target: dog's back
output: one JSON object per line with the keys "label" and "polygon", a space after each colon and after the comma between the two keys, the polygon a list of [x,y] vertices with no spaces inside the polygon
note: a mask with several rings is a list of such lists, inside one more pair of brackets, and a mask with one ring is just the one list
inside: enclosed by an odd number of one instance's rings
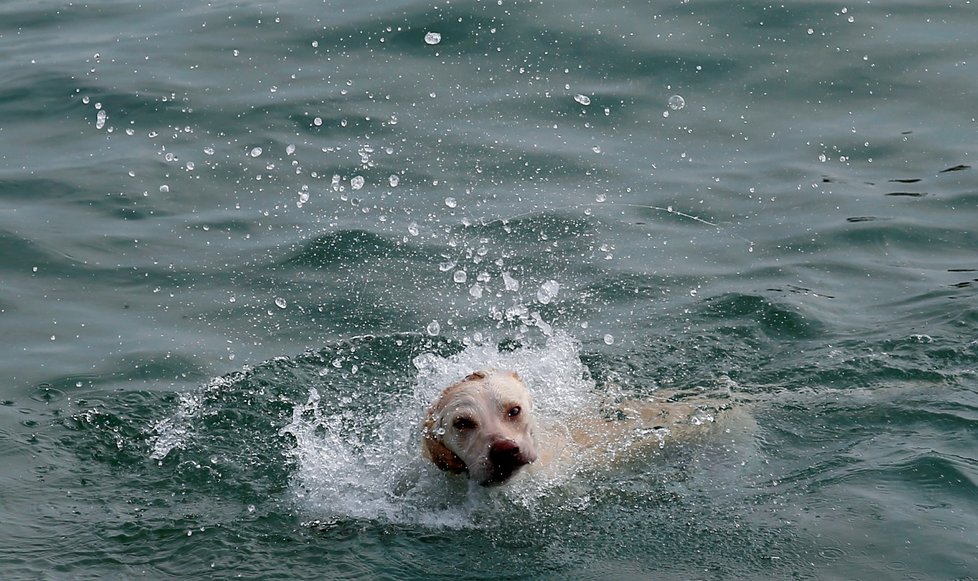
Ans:
{"label": "dog's back", "polygon": [[568,470],[610,469],[625,464],[695,452],[710,452],[714,449],[719,454],[746,446],[753,438],[757,425],[747,406],[729,400],[700,397],[677,398],[675,394],[659,392],[656,397],[643,400],[627,400],[601,413],[579,413],[559,420],[540,418],[538,433],[540,459],[529,469],[531,473],[551,477]]}

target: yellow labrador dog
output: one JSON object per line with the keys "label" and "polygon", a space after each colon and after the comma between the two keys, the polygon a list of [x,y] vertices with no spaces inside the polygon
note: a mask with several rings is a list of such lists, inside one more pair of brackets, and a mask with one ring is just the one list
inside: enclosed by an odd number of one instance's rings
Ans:
{"label": "yellow labrador dog", "polygon": [[422,451],[438,468],[456,474],[466,474],[468,478],[484,486],[498,485],[506,482],[529,464],[537,470],[546,468],[570,455],[589,463],[604,462],[641,446],[641,442],[656,444],[662,448],[667,440],[680,439],[687,440],[705,432],[725,405],[714,400],[686,400],[675,402],[664,398],[648,401],[628,401],[614,411],[615,418],[604,419],[598,414],[561,425],[556,424],[538,433],[530,395],[524,383],[514,371],[484,370],[475,372],[447,388],[428,410],[422,432]]}

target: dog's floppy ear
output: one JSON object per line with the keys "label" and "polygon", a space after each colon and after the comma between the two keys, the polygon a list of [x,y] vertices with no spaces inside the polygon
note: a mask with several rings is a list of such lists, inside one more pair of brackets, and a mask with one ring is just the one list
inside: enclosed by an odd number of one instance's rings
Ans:
{"label": "dog's floppy ear", "polygon": [[432,410],[429,410],[427,419],[424,423],[422,435],[422,448],[424,455],[430,459],[439,469],[450,472],[454,474],[460,474],[466,472],[467,468],[465,464],[456,454],[446,447],[439,437],[435,433],[435,419]]}

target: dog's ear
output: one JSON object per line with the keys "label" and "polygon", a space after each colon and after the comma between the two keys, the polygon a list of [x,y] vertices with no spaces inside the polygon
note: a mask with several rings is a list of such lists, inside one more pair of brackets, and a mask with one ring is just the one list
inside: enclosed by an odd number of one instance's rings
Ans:
{"label": "dog's ear", "polygon": [[424,441],[424,447],[426,454],[439,469],[455,474],[461,474],[466,472],[467,468],[463,461],[453,452],[446,447],[443,443],[431,437],[426,437]]}
{"label": "dog's ear", "polygon": [[472,373],[465,377],[464,381],[473,381],[482,379],[486,379],[487,375],[485,371],[479,370]]}
{"label": "dog's ear", "polygon": [[439,469],[450,472],[454,474],[460,474],[467,471],[467,467],[463,461],[453,452],[447,447],[435,433],[435,419],[429,410],[429,414],[424,424],[422,436],[422,450],[425,456],[429,458]]}

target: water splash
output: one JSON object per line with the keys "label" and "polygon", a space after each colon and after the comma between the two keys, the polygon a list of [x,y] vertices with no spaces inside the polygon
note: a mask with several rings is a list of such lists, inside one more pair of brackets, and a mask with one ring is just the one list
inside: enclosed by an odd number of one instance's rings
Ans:
{"label": "water splash", "polygon": [[507,271],[503,272],[501,276],[504,283],[505,290],[515,292],[520,289],[521,283],[510,274],[511,273]]}
{"label": "water splash", "polygon": [[541,285],[537,292],[537,300],[542,304],[548,304],[556,297],[560,290],[560,286],[558,282],[554,280],[549,280]]}
{"label": "water splash", "polygon": [[[562,448],[561,459],[543,469],[524,472],[504,487],[486,489],[438,470],[420,454],[420,428],[425,411],[444,388],[480,368],[512,369],[519,373],[531,391],[540,434],[559,434],[607,409],[626,394],[617,385],[597,385],[582,358],[580,343],[559,328],[547,330],[545,343],[514,344],[511,340],[498,345],[477,333],[460,344],[438,338],[439,324],[433,320],[424,334],[357,338],[294,358],[283,357],[212,380],[198,391],[179,395],[174,411],[148,428],[148,456],[180,478],[204,478],[210,482],[229,480],[251,483],[256,495],[271,495],[293,506],[301,519],[322,528],[357,521],[417,525],[438,528],[498,528],[500,522],[519,521],[530,510],[545,519],[575,512],[606,496],[625,479],[640,479],[644,486],[681,477],[682,463],[671,466],[658,461],[653,472],[643,459],[633,467],[604,471],[593,463],[595,450],[576,447]],[[620,446],[602,452],[615,455],[637,437],[660,438],[655,434],[626,434]],[[697,416],[694,420],[706,423],[713,418]]]}
{"label": "water splash", "polygon": [[192,429],[192,423],[200,411],[202,402],[200,397],[194,394],[181,394],[177,411],[171,416],[158,421],[153,429],[154,436],[151,440],[152,450],[149,457],[160,462],[174,449],[182,448]]}
{"label": "water splash", "polygon": [[151,430],[149,440],[151,448],[150,458],[162,462],[171,452],[185,448],[189,440],[195,436],[195,426],[201,415],[207,399],[227,388],[242,377],[239,373],[230,375],[214,378],[197,393],[182,393],[178,395],[179,401],[176,411],[170,416],[157,421]]}
{"label": "water splash", "polygon": [[490,367],[512,369],[522,376],[533,393],[538,417],[556,421],[585,407],[596,405],[593,384],[579,355],[579,344],[566,334],[558,331],[542,346],[503,351],[491,345],[472,345],[456,355],[446,357],[425,352],[412,360],[417,374],[411,393],[392,398],[389,406],[375,414],[357,417],[334,406],[314,388],[309,390],[307,401],[294,407],[292,421],[281,431],[296,439],[291,454],[297,468],[293,478],[293,494],[301,512],[320,525],[353,518],[453,528],[473,527],[494,510],[522,509],[568,482],[574,471],[546,479],[520,478],[503,488],[487,489],[472,485],[466,480],[441,473],[421,457],[419,433],[424,411],[445,387],[477,369]]}

